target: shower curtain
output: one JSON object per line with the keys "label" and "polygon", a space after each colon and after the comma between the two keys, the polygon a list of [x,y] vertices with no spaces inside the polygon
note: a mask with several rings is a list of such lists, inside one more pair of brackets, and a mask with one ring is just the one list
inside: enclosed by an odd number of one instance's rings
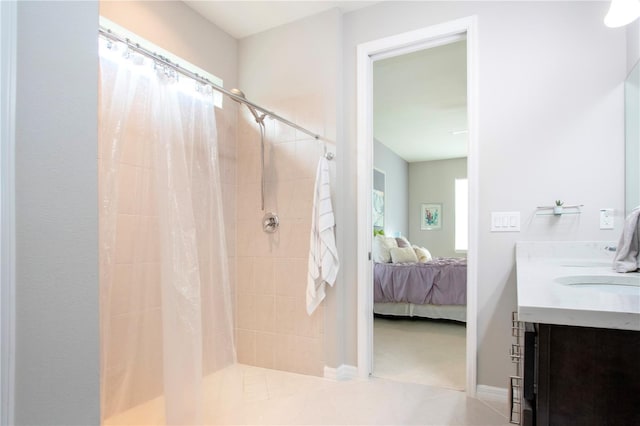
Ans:
{"label": "shower curtain", "polygon": [[100,218],[101,397],[103,422],[141,404],[158,408],[143,421],[149,424],[203,424],[203,376],[235,362],[230,291],[218,162],[215,114],[211,89],[129,50],[125,46],[100,38],[99,214]]}

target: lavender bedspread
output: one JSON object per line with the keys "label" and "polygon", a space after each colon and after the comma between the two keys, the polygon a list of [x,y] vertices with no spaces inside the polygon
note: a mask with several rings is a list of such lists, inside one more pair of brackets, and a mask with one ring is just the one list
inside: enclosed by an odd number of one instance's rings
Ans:
{"label": "lavender bedspread", "polygon": [[398,264],[386,263],[374,263],[374,302],[407,302],[417,304],[455,305],[466,305],[466,293],[467,269],[466,258],[440,258],[424,263]]}

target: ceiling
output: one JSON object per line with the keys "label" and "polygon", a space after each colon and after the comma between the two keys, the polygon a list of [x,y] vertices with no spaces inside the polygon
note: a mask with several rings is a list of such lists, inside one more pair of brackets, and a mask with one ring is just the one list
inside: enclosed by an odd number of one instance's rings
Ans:
{"label": "ceiling", "polygon": [[467,153],[466,60],[466,40],[456,42],[374,62],[373,68],[374,104],[373,108],[374,130],[374,138],[389,148],[408,162],[425,161],[466,157]]}
{"label": "ceiling", "polygon": [[[467,146],[467,133],[453,133],[467,130],[466,113],[466,41],[453,43],[374,62],[374,137],[408,162],[424,161],[465,157]],[[222,1],[182,0],[191,8],[238,40],[336,7],[344,13],[374,4],[380,1],[269,1]]]}
{"label": "ceiling", "polygon": [[221,29],[235,38],[239,39],[288,23],[335,8],[339,9],[344,13],[378,3],[378,1],[320,1],[310,0],[288,1],[246,1],[242,0],[230,1],[223,1],[183,0],[187,5]]}

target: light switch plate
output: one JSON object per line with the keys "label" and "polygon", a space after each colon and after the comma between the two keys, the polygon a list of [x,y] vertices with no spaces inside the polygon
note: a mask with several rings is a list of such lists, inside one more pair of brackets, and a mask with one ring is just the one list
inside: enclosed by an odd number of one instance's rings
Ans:
{"label": "light switch plate", "polygon": [[520,232],[520,212],[491,212],[491,232]]}
{"label": "light switch plate", "polygon": [[600,229],[614,229],[614,209],[610,208],[602,208],[604,209],[600,209]]}

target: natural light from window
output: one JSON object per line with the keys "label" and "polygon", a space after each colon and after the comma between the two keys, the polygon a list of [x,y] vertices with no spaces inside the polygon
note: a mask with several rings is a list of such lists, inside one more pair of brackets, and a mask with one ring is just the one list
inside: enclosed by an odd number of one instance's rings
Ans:
{"label": "natural light from window", "polygon": [[[136,34],[108,19],[100,15],[100,25],[113,31],[119,35],[130,39],[146,49],[155,53],[163,56],[175,64],[177,64],[184,68],[205,78],[219,87],[225,87],[222,79],[192,64],[172,53],[156,45]],[[223,102],[223,96],[221,92],[213,91],[213,102],[216,107],[222,108]],[[194,81],[186,77],[184,83],[185,88],[188,82]],[[193,84],[189,84],[189,91],[193,90]]]}
{"label": "natural light from window", "polygon": [[468,248],[468,181],[465,177],[464,179],[455,179],[455,252],[466,252]]}

